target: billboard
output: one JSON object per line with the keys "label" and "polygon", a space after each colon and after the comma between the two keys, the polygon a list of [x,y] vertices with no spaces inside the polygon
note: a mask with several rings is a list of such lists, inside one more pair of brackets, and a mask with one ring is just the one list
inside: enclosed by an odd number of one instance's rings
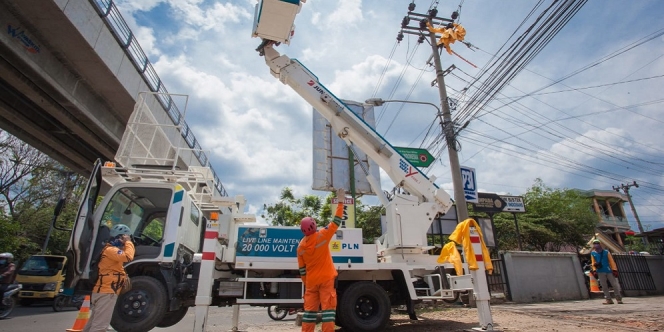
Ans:
{"label": "billboard", "polygon": [[[343,188],[350,193],[350,181],[351,169],[354,173],[356,195],[375,195],[359,163],[363,164],[370,174],[380,183],[380,175],[378,165],[373,161],[368,159],[365,153],[358,149],[354,150],[359,154],[354,157],[353,169],[349,164],[349,150],[346,144],[333,130],[329,122],[314,109],[313,120],[313,190],[332,191],[338,188]],[[366,122],[370,127],[375,128],[374,106],[345,100],[343,102],[356,114]]]}

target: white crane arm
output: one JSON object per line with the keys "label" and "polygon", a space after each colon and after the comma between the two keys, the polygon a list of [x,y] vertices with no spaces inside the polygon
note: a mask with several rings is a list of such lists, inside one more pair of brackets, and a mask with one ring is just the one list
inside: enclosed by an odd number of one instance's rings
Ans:
{"label": "white crane arm", "polygon": [[[435,207],[435,212],[443,214],[447,212],[452,204],[450,197],[445,191],[434,183],[435,178],[428,178],[418,169],[411,164],[379,134],[358,116],[349,109],[346,105],[319,82],[317,77],[296,59],[291,59],[285,55],[281,55],[272,47],[272,43],[267,43],[262,50],[267,64],[270,68],[272,74],[283,83],[289,86],[310,104],[325,118],[329,121],[333,129],[349,146],[358,148],[365,153],[383,169],[397,186],[403,187],[406,191],[417,198],[419,203],[433,203]],[[374,188],[375,192],[380,193],[380,188]]]}

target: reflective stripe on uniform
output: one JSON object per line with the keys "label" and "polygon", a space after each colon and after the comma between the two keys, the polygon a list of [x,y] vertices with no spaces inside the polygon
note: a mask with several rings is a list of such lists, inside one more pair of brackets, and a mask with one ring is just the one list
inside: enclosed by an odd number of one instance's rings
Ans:
{"label": "reflective stripe on uniform", "polygon": [[336,310],[332,309],[330,310],[323,310],[322,313],[322,322],[335,322]]}
{"label": "reflective stripe on uniform", "polygon": [[313,311],[306,311],[303,313],[303,317],[302,322],[313,323],[315,323],[317,318],[317,312]]}
{"label": "reflective stripe on uniform", "polygon": [[299,267],[299,272],[301,276],[307,275],[306,274],[306,267],[301,267],[300,269]]}

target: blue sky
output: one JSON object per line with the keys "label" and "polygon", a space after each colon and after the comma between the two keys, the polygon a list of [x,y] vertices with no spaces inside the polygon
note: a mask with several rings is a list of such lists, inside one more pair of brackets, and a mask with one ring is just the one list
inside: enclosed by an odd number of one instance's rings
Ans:
{"label": "blue sky", "polygon": [[[476,168],[479,191],[521,194],[539,177],[550,187],[612,190],[612,186],[636,180],[641,186],[631,191],[643,224],[651,228],[664,227],[664,155],[661,105],[664,68],[664,37],[657,38],[506,107],[491,111],[513,97],[533,92],[664,27],[661,19],[664,3],[656,0],[633,1],[590,0],[526,68],[479,114],[460,135],[462,165]],[[209,149],[213,165],[231,195],[244,194],[250,202],[249,211],[260,214],[262,205],[276,202],[282,187],[291,186],[298,195],[312,193],[323,196],[327,193],[312,191],[312,108],[297,95],[272,77],[262,58],[254,51],[260,40],[250,37],[255,0],[220,1],[204,0],[119,0],[115,1],[169,91],[191,95],[187,119],[204,149]],[[439,103],[438,90],[429,86],[436,74],[425,63],[432,51],[428,44],[417,45],[416,38],[407,36],[395,47],[397,33],[409,0],[308,0],[295,20],[296,30],[291,45],[280,45],[277,50],[301,61],[339,98],[361,101],[377,97]],[[480,68],[474,68],[457,57],[443,54],[443,68],[453,64],[459,68],[445,78],[450,95],[463,103],[468,97],[453,91],[461,91],[507,40],[537,2],[521,1],[463,0],[460,23],[467,29],[466,40],[480,49],[472,50],[458,43],[451,48]],[[429,106],[388,104],[377,108],[378,129],[393,145],[419,147],[436,111]],[[449,193],[453,192],[446,150],[428,170]],[[460,3],[445,0],[438,7],[440,16],[449,17]],[[433,1],[419,1],[416,11],[425,12]],[[381,177],[384,190],[394,186],[386,176]],[[550,93],[574,88],[588,88],[582,90]],[[385,69],[381,85],[376,86]]]}

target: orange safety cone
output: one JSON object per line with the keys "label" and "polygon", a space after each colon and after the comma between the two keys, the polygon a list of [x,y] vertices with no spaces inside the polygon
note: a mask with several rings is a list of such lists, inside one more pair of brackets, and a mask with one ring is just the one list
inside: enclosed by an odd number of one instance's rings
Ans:
{"label": "orange safety cone", "polygon": [[90,313],[90,296],[86,295],[85,299],[80,309],[77,317],[72,328],[65,331],[67,332],[81,332],[87,323],[89,319]]}
{"label": "orange safety cone", "polygon": [[601,292],[599,286],[597,279],[595,279],[592,273],[589,274],[590,286],[590,292],[597,292],[597,293]]}

